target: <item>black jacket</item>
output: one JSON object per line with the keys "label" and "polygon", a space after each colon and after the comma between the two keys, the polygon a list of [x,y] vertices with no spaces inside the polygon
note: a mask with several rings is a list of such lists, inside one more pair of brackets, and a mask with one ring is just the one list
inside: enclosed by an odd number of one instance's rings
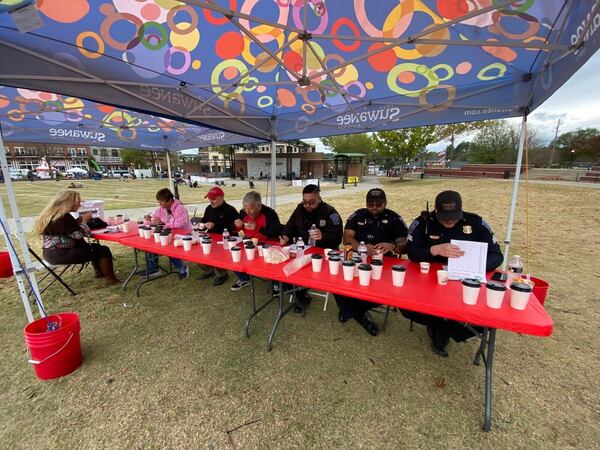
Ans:
{"label": "black jacket", "polygon": [[[282,226],[279,219],[278,215],[275,210],[263,204],[261,207],[261,213],[265,215],[266,220],[266,224],[264,228],[257,230],[262,235],[269,239],[277,239],[280,235]],[[237,218],[243,221],[247,214],[244,209],[241,209]]]}
{"label": "black jacket", "polygon": [[214,226],[211,232],[218,233],[222,233],[226,227],[231,233],[235,228],[234,222],[238,217],[238,212],[233,206],[225,202],[221,206],[217,208],[213,208],[210,204],[206,207],[204,214],[201,220],[202,223],[213,222]]}
{"label": "black jacket", "polygon": [[453,239],[488,243],[486,271],[493,270],[502,264],[503,256],[499,245],[489,225],[479,216],[475,214],[464,212],[463,217],[453,228],[448,229],[439,223],[434,212],[429,215],[428,220],[421,217],[416,218],[410,226],[407,244],[407,252],[410,260],[416,262],[437,262],[447,264],[447,258],[440,256],[433,256],[430,251],[430,247],[434,245],[448,243]]}
{"label": "black jacket", "polygon": [[401,216],[395,212],[386,208],[380,215],[374,217],[369,213],[367,208],[361,208],[351,215],[348,219],[346,223],[345,229],[351,230],[355,231],[355,238],[358,242],[363,241],[367,244],[376,244],[384,242],[396,244],[398,240],[407,237],[408,231],[405,223]]}
{"label": "black jacket", "polygon": [[338,248],[342,240],[343,232],[343,226],[341,218],[335,209],[325,202],[321,202],[319,206],[310,213],[306,211],[302,204],[298,205],[283,228],[282,236],[287,236],[289,239],[302,237],[303,241],[308,244],[308,232],[313,223],[322,232],[323,238],[315,243],[318,248]]}

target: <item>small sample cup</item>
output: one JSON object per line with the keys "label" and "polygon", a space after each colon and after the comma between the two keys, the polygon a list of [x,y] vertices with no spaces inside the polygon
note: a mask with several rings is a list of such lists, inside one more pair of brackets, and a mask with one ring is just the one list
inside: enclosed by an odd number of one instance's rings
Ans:
{"label": "small sample cup", "polygon": [[429,273],[430,265],[430,263],[426,262],[421,262],[420,265],[420,269],[421,273],[425,274]]}
{"label": "small sample cup", "polygon": [[367,264],[361,264],[358,266],[359,278],[359,284],[362,286],[369,286],[371,278],[372,273],[372,269],[371,265]]}
{"label": "small sample cup", "polygon": [[323,256],[320,254],[313,254],[312,256],[311,254],[312,270],[314,272],[321,272],[322,268],[323,260]]}
{"label": "small sample cup", "polygon": [[470,278],[466,278],[462,280],[463,292],[463,303],[469,305],[475,305],[477,302],[479,293],[481,286],[480,281],[475,279]]}
{"label": "small sample cup", "polygon": [[392,266],[392,281],[394,286],[398,287],[402,287],[404,284],[406,272],[406,267],[402,265],[396,265]]}
{"label": "small sample cup", "polygon": [[448,281],[448,272],[445,270],[438,270],[437,273],[437,281],[439,285],[447,285]]}
{"label": "small sample cup", "polygon": [[495,309],[500,309],[502,305],[504,296],[506,291],[506,286],[504,283],[492,282],[488,282],[486,285],[486,303],[488,307]]}
{"label": "small sample cup", "polygon": [[355,264],[353,261],[349,260],[345,260],[342,264],[344,280],[348,281],[352,281],[354,277]]}

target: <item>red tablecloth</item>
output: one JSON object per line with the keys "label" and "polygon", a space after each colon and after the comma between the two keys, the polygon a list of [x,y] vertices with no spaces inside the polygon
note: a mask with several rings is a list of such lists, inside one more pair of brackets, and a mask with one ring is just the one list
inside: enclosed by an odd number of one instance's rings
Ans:
{"label": "red tablecloth", "polygon": [[[502,308],[497,310],[488,307],[485,300],[486,294],[485,286],[481,289],[477,304],[473,306],[462,303],[462,284],[458,281],[449,281],[446,286],[437,285],[436,271],[441,268],[440,264],[432,264],[429,274],[421,274],[419,265],[408,261],[394,258],[385,258],[383,272],[381,280],[372,280],[368,287],[359,286],[358,276],[351,281],[344,281],[341,267],[338,275],[334,276],[330,275],[327,261],[323,260],[323,267],[321,273],[314,273],[310,264],[289,277],[283,273],[283,268],[287,262],[282,264],[267,264],[257,253],[254,260],[248,261],[243,250],[240,263],[234,263],[230,252],[217,242],[221,240],[221,235],[212,235],[212,245],[211,254],[205,255],[202,251],[200,244],[193,245],[191,252],[171,244],[163,246],[152,239],[144,239],[137,235],[122,238],[117,241],[124,245],[148,252],[180,259],[199,264],[205,264],[225,269],[245,272],[251,275],[367,300],[378,303],[438,316],[482,326],[507,330],[530,335],[549,336],[553,330],[553,321],[533,295],[525,311],[518,311],[510,308],[509,291],[506,292]],[[392,285],[391,265],[402,264],[408,268],[403,287],[396,287]],[[323,252],[320,248],[312,252]]]}
{"label": "red tablecloth", "polygon": [[106,233],[105,229],[101,230],[92,230],[92,237],[96,239],[114,242],[120,242],[122,238],[133,236],[138,236],[138,230],[136,226],[134,226],[134,229],[126,233],[124,232],[110,232]]}

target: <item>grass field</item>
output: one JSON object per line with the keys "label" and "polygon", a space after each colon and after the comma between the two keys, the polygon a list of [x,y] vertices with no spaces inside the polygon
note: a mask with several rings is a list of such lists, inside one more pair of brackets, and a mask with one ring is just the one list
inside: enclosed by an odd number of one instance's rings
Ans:
{"label": "grass field", "polygon": [[[121,181],[117,179],[106,179],[104,180],[73,180],[77,184],[81,183],[84,187],[77,190],[81,193],[82,199],[101,199],[105,201],[105,210],[147,207],[156,207],[155,195],[158,190],[169,186],[168,180],[142,179]],[[72,180],[56,181],[40,181],[32,182],[22,181],[13,183],[19,211],[22,216],[30,216],[37,215],[57,193],[67,188]],[[191,204],[206,203],[205,195],[212,185],[203,185],[194,189],[181,185],[179,189],[180,197],[184,203]],[[248,181],[228,180],[223,188],[228,200],[241,199],[245,193],[250,191]],[[302,188],[289,186],[287,182],[277,182],[276,189],[277,195],[301,193]],[[256,191],[265,197],[269,194],[266,181],[254,181]],[[335,185],[326,183],[321,186],[323,191],[335,188]],[[0,184],[0,193],[4,198],[6,194],[6,188],[4,184]]]}
{"label": "grass field", "polygon": [[[597,212],[600,190],[548,185],[529,186],[529,210],[525,209],[523,188],[514,229],[514,251],[526,256],[531,272],[552,284],[546,306],[555,323],[554,335],[545,339],[499,331],[495,363],[493,428],[491,433],[482,433],[484,371],[471,363],[478,343],[450,344],[450,358],[439,358],[430,351],[425,330],[418,325],[411,334],[406,320],[394,313],[387,330],[373,339],[354,322],[339,324],[334,301],[323,313],[321,300],[314,300],[306,316],[288,315],[278,329],[272,353],[265,352],[267,334],[276,310],[269,306],[254,320],[250,339],[242,331],[250,309],[248,291],[231,292],[228,285],[217,288],[193,278],[200,270],[194,266],[192,277],[182,282],[170,277],[143,288],[143,298],[134,299],[132,289],[107,288],[87,270],[66,277],[80,295],[72,298],[55,286],[43,297],[50,312],[75,311],[81,315],[84,365],[68,377],[46,382],[37,381],[29,364],[22,333],[25,318],[14,279],[0,280],[0,418],[0,447],[13,449],[44,448],[283,448],[599,448],[600,427],[599,346],[597,301],[600,288],[600,217]],[[462,191],[465,210],[481,213],[503,241],[512,184],[493,180],[437,180],[385,183],[389,206],[410,221],[442,188]],[[331,200],[344,218],[363,203],[364,197],[351,194]],[[121,277],[131,269],[131,252],[111,243]],[[292,203],[277,210],[284,220],[292,210]],[[381,325],[382,314],[374,315]]]}

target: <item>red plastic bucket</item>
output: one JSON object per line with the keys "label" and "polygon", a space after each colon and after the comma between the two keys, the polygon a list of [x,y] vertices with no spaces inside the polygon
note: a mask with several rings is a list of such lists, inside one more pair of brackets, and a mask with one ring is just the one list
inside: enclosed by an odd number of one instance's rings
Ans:
{"label": "red plastic bucket", "polygon": [[78,313],[61,313],[48,316],[48,321],[59,323],[59,328],[52,331],[47,331],[47,319],[42,318],[27,325],[24,330],[25,340],[31,356],[29,361],[33,366],[36,375],[39,379],[46,380],[64,376],[76,370],[82,364],[82,355],[80,339],[80,323]]}
{"label": "red plastic bucket", "polygon": [[541,305],[544,305],[546,299],[549,291],[549,284],[545,281],[534,277],[530,277],[531,281],[534,282],[533,294],[537,297]]}
{"label": "red plastic bucket", "polygon": [[12,276],[13,275],[13,271],[12,264],[10,258],[10,256],[8,252],[0,252],[0,278],[7,278]]}

